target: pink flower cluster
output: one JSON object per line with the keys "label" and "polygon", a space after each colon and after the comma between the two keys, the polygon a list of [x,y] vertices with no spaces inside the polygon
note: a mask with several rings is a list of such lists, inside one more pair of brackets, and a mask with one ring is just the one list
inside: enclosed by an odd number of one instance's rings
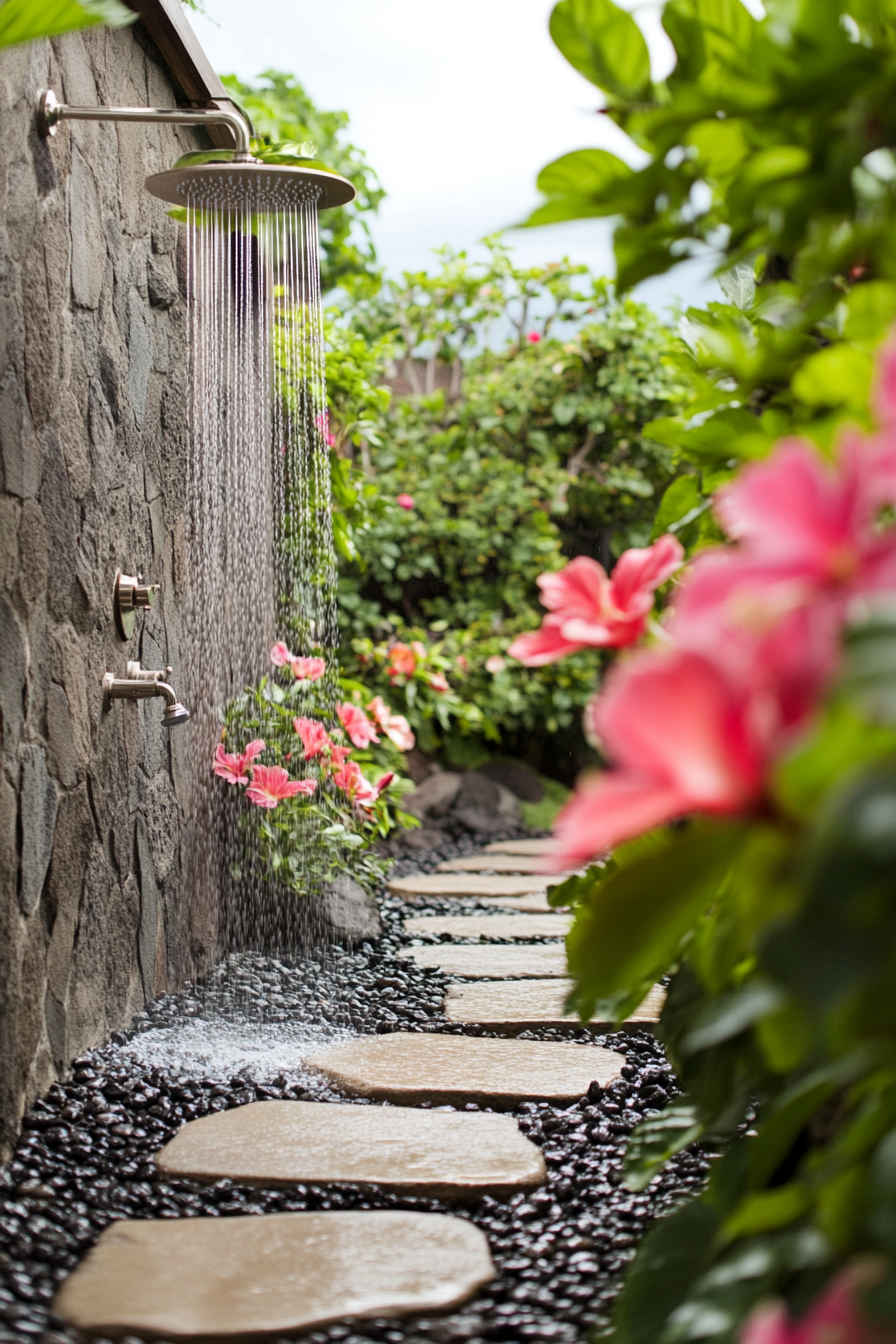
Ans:
{"label": "pink flower cluster", "polygon": [[317,681],[324,675],[327,665],[325,660],[319,657],[305,657],[292,654],[285,643],[279,641],[271,647],[270,656],[272,664],[279,667],[289,665],[297,681]]}
{"label": "pink flower cluster", "polygon": [[[701,551],[678,586],[667,628],[672,648],[643,648],[618,662],[586,712],[586,727],[613,763],[613,769],[584,779],[555,825],[558,842],[549,865],[556,870],[577,866],[651,828],[690,813],[735,814],[760,808],[766,802],[770,771],[815,712],[837,669],[842,627],[857,601],[896,588],[896,527],[882,525],[882,509],[896,504],[896,341],[891,341],[880,354],[873,404],[881,427],[871,437],[848,431],[831,463],[809,441],[782,440],[768,459],[750,465],[716,497],[716,515],[735,545]],[[562,573],[542,576],[541,585],[550,611],[540,631],[517,640],[509,652],[534,667],[586,646],[619,647],[634,642],[645,631],[655,588],[673,573],[682,556],[675,538],[663,537],[647,550],[625,552],[609,580],[595,561],[576,559]]]}
{"label": "pink flower cluster", "polygon": [[256,759],[266,748],[265,741],[258,739],[249,743],[242,753],[226,753],[223,744],[218,744],[215,753],[214,774],[232,784],[249,785],[245,794],[255,805],[265,808],[275,808],[281,800],[300,794],[309,795],[317,788],[316,780],[291,780],[286,770],[280,766],[268,767],[255,764]]}

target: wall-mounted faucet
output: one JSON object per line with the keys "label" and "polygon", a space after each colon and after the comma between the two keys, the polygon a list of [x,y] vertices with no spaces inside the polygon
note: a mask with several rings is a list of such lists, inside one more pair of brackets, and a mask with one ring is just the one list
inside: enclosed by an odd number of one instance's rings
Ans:
{"label": "wall-mounted faucet", "polygon": [[138,661],[128,661],[126,678],[118,678],[112,673],[106,672],[102,680],[104,712],[109,712],[114,700],[119,699],[135,701],[159,696],[165,700],[165,708],[162,718],[162,725],[169,729],[188,721],[191,715],[184,705],[177,700],[176,694],[167,679],[172,675],[173,670],[170,666],[161,671],[151,671],[143,669]]}

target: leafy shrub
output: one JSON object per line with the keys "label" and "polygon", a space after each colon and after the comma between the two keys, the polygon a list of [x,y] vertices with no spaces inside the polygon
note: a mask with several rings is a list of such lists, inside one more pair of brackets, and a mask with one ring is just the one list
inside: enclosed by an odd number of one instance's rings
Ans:
{"label": "leafy shrub", "polygon": [[[687,313],[677,362],[691,389],[683,412],[647,426],[685,468],[660,503],[654,535],[671,530],[696,554],[692,572],[672,597],[672,651],[642,650],[615,670],[587,718],[616,768],[582,783],[557,829],[582,860],[615,844],[614,853],[553,896],[576,905],[568,949],[577,1006],[624,1017],[658,976],[672,976],[659,1030],[684,1088],[680,1102],[641,1124],[629,1146],[627,1183],[642,1190],[669,1156],[697,1138],[717,1150],[707,1190],[649,1232],[630,1267],[609,1334],[621,1344],[671,1344],[686,1340],[775,1344],[835,1336],[852,1342],[891,1338],[896,1320],[896,1060],[893,971],[896,961],[896,633],[894,344],[877,351],[896,310],[893,240],[896,127],[889,85],[896,58],[893,6],[845,0],[823,5],[768,0],[759,19],[736,0],[666,0],[662,16],[677,62],[665,81],[652,82],[646,44],[633,18],[609,0],[560,0],[550,21],[557,46],[605,95],[607,112],[648,156],[636,170],[602,149],[566,155],[540,174],[547,201],[530,222],[618,214],[615,242],[620,287],[670,268],[690,252],[717,255],[726,303]],[[706,548],[727,536],[737,543],[718,556]]]}
{"label": "leafy shrub", "polygon": [[[647,542],[658,498],[674,475],[672,452],[641,434],[644,423],[678,404],[681,380],[668,363],[671,336],[641,304],[615,301],[608,285],[567,264],[518,271],[493,240],[489,261],[477,266],[446,250],[437,274],[410,274],[351,319],[372,332],[392,323],[395,363],[415,391],[394,396],[371,436],[354,439],[355,460],[380,494],[365,521],[358,562],[341,567],[340,598],[345,633],[353,636],[348,662],[390,642],[436,641],[450,665],[450,682],[471,711],[451,716],[457,730],[526,754],[538,764],[548,733],[575,725],[590,684],[590,664],[534,672],[503,658],[512,639],[539,622],[536,576],[561,566],[564,555],[595,554],[607,563],[626,546]],[[337,382],[332,393],[332,422],[336,429],[356,415]],[[450,734],[441,733],[429,742],[450,749]]]}

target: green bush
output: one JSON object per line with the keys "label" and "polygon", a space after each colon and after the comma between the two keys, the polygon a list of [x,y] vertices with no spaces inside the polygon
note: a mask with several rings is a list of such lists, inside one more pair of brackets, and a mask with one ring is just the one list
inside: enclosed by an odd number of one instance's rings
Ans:
{"label": "green bush", "polygon": [[[355,478],[374,482],[380,499],[365,521],[358,562],[341,566],[340,597],[348,663],[385,641],[437,640],[449,662],[452,687],[481,714],[457,719],[452,728],[540,762],[548,734],[574,726],[591,688],[591,662],[572,659],[566,667],[531,670],[503,657],[514,636],[540,623],[536,577],[576,554],[592,554],[608,567],[625,547],[647,543],[658,499],[675,475],[672,451],[642,434],[643,424],[677,407],[682,381],[669,358],[674,338],[642,304],[614,299],[610,286],[568,263],[525,270],[513,268],[504,249],[492,240],[489,260],[477,266],[446,250],[436,274],[411,274],[354,314],[342,340],[352,339],[356,323],[371,333],[391,329],[396,366],[420,391],[393,397],[370,435],[341,432],[344,450],[355,453]],[[333,426],[358,419],[339,379],[331,387]],[[584,743],[576,734],[575,764],[583,759]],[[430,745],[451,750],[444,731]],[[404,495],[413,507],[396,503]]]}
{"label": "green bush", "polygon": [[[629,1269],[608,1335],[620,1344],[662,1344],[891,1339],[896,1321],[896,1046],[893,975],[896,964],[896,630],[892,569],[837,615],[844,643],[820,701],[762,782],[761,797],[728,810],[729,818],[684,818],[633,839],[553,898],[577,907],[568,949],[576,1005],[586,1018],[595,1005],[622,1019],[659,977],[671,976],[659,1031],[684,1089],[679,1102],[642,1122],[628,1147],[626,1182],[642,1190],[670,1156],[700,1137],[715,1152],[707,1188],[650,1231]],[[889,404],[872,409],[873,353],[896,314],[896,120],[891,92],[896,63],[896,10],[891,0],[767,0],[759,18],[736,0],[665,0],[661,19],[675,49],[675,66],[663,81],[652,81],[646,41],[632,16],[609,0],[559,0],[550,23],[555,42],[575,67],[603,91],[606,111],[642,152],[636,170],[604,150],[583,150],[548,165],[538,179],[547,199],[529,222],[614,215],[619,286],[668,270],[686,255],[715,255],[726,301],[687,313],[676,363],[690,388],[683,411],[646,426],[684,469],[662,498],[653,533],[674,530],[693,551],[721,539],[708,496],[787,435],[808,435],[836,469],[818,490],[768,502],[784,548],[814,519],[820,539],[834,523],[818,502],[841,491],[838,522],[854,540],[864,525],[880,548],[894,548],[892,487],[864,497],[849,477],[852,450],[860,480],[879,452],[893,453],[893,343],[888,347]],[[804,603],[815,620],[840,582],[832,571],[829,585],[790,594],[791,607],[755,609],[756,629],[771,631]],[[604,808],[618,773],[589,786]],[[666,749],[676,726],[670,723],[652,739]],[[692,744],[680,736],[680,764],[684,770]],[[850,424],[877,434],[860,441]]]}

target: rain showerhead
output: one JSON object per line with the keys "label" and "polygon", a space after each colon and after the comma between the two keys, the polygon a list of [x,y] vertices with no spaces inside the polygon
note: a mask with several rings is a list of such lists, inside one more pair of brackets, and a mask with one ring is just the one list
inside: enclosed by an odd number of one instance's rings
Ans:
{"label": "rain showerhead", "polygon": [[[200,209],[231,209],[260,214],[288,211],[307,204],[316,204],[321,211],[349,203],[356,195],[352,182],[318,165],[302,163],[263,163],[253,157],[250,146],[250,127],[238,113],[216,108],[207,110],[155,108],[81,107],[60,104],[51,90],[42,90],[39,96],[36,112],[38,130],[43,137],[54,136],[62,120],[156,122],[183,125],[227,124],[234,135],[235,151],[211,154],[189,155],[170,170],[150,176],[145,183],[148,192],[168,203]],[[194,163],[194,158],[217,160]]]}
{"label": "rain showerhead", "polygon": [[357,194],[351,182],[335,173],[316,167],[231,161],[179,167],[146,178],[145,187],[151,194],[169,203],[201,210],[222,209],[245,209],[256,214],[285,212],[307,204],[316,204],[320,211],[346,204]]}

